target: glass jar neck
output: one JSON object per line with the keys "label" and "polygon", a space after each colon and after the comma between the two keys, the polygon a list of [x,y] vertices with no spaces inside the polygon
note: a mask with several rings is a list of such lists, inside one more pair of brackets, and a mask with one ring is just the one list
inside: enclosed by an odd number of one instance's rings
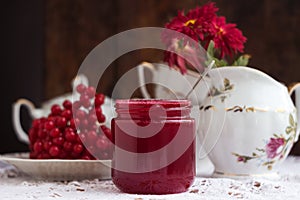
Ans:
{"label": "glass jar neck", "polygon": [[126,119],[128,118],[135,119],[148,120],[152,119],[157,120],[162,120],[183,119],[190,118],[191,106],[191,102],[188,100],[169,100],[147,99],[131,99],[127,100],[116,100],[116,106],[115,104],[116,111],[118,115],[118,118],[122,118]]}

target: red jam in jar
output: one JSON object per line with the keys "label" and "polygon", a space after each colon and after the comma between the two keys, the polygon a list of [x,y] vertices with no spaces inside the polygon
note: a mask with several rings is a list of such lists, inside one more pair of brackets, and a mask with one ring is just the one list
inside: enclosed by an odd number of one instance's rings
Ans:
{"label": "red jam in jar", "polygon": [[195,121],[190,117],[191,107],[191,103],[187,100],[157,100],[131,99],[129,100],[116,100],[116,107],[117,117],[112,120],[112,125],[113,141],[115,145],[112,166],[112,179],[114,184],[122,191],[127,193],[144,194],[167,194],[185,192],[190,187],[194,180],[195,174]]}

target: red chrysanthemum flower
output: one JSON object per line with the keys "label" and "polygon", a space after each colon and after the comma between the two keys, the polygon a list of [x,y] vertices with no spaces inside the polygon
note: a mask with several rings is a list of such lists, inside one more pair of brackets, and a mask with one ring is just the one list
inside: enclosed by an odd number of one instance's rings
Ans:
{"label": "red chrysanthemum flower", "polygon": [[[215,3],[209,3],[197,8],[191,10],[185,15],[183,11],[178,12],[178,16],[164,26],[165,28],[173,30],[188,36],[188,38],[184,37],[180,34],[173,33],[169,31],[164,31],[162,34],[162,41],[166,44],[169,51],[165,53],[164,61],[168,63],[170,67],[178,67],[184,75],[186,71],[186,66],[189,65],[202,69],[201,63],[198,59],[202,60],[201,55],[195,55],[189,56],[188,52],[193,54],[198,53],[197,51],[198,45],[195,45],[189,38],[195,41],[201,45],[207,50],[211,40],[214,42],[214,48],[219,51],[213,51],[210,56],[217,59],[222,59],[226,56],[233,57],[233,53],[243,52],[246,39],[240,30],[236,28],[236,24],[226,23],[225,17],[219,17],[215,14],[219,9],[215,7]],[[185,54],[176,55],[179,52],[184,52]],[[191,62],[187,62],[187,57],[193,61]],[[176,44],[180,42],[180,45]],[[174,52],[170,52],[171,49]]]}
{"label": "red chrysanthemum flower", "polygon": [[215,3],[209,3],[205,5],[204,5],[201,7],[197,7],[194,9],[190,10],[187,14],[187,18],[191,19],[186,22],[185,21],[185,25],[190,27],[190,28],[195,30],[195,31],[198,35],[198,40],[200,39],[201,41],[205,40],[205,37],[206,33],[210,32],[212,28],[210,22],[216,17],[216,13],[218,10],[219,9],[215,7]]}
{"label": "red chrysanthemum flower", "polygon": [[184,74],[187,72],[185,60],[180,56],[174,53],[172,53],[168,51],[166,51],[164,55],[164,61],[167,62],[170,67],[178,67],[181,73]]}
{"label": "red chrysanthemum flower", "polygon": [[212,21],[213,29],[210,30],[212,31],[210,34],[211,39],[213,40],[215,44],[215,48],[220,50],[220,58],[222,58],[227,55],[232,56],[233,53],[242,52],[243,52],[244,46],[245,41],[246,43],[246,37],[243,36],[242,32],[238,29],[236,28],[236,24],[232,24],[230,23],[226,24],[226,20],[225,17],[217,17]]}
{"label": "red chrysanthemum flower", "polygon": [[203,71],[204,67],[201,63],[203,63],[204,58],[204,53],[201,52],[201,49],[193,47],[192,47],[188,44],[182,46],[178,44],[181,42],[175,39],[173,42],[173,45],[170,45],[165,53],[164,57],[164,61],[168,63],[169,66],[174,67],[178,67],[181,73],[184,74],[187,72],[186,65],[187,65],[191,66],[195,68],[199,71]]}
{"label": "red chrysanthemum flower", "polygon": [[[216,11],[218,11],[218,8],[216,8],[214,3],[209,3],[201,7],[195,7],[197,8],[190,10],[185,16],[183,11],[178,11],[178,16],[174,18],[171,22],[166,24],[165,27],[166,28],[177,31],[181,33],[185,34],[195,40],[195,41],[204,40],[205,34],[210,31],[211,27],[210,21],[211,22],[216,16]],[[168,37],[163,37],[163,41],[167,44],[170,44],[171,40],[175,38],[174,37],[166,36]]]}
{"label": "red chrysanthemum flower", "polygon": [[[214,3],[209,3],[201,7],[197,7],[191,10],[184,16],[184,11],[178,12],[178,16],[174,18],[171,22],[166,24],[165,28],[177,31],[184,34],[188,36],[197,42],[205,40],[206,34],[213,31],[211,26],[211,22],[216,16],[216,11],[218,11],[218,8],[216,8]],[[168,62],[170,67],[178,67],[183,74],[186,73],[186,65],[190,65],[202,69],[200,62],[195,54],[197,50],[192,48],[187,39],[180,38],[179,34],[170,35],[169,31],[168,34],[164,33],[162,34],[162,38],[163,42],[167,45],[169,50],[171,49],[176,52],[180,51],[184,51],[184,57],[189,56],[190,62],[186,61],[182,56],[180,56],[173,52],[165,52],[164,61]],[[174,46],[174,41],[178,42],[178,41],[182,42],[183,47],[178,48],[176,43]]]}

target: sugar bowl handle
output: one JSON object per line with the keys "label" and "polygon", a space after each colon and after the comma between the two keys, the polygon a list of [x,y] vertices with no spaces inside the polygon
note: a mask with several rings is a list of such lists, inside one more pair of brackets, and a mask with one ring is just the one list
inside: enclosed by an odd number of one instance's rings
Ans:
{"label": "sugar bowl handle", "polygon": [[34,107],[33,103],[26,99],[19,99],[18,101],[14,103],[12,108],[13,112],[12,115],[13,119],[13,127],[17,136],[20,141],[25,143],[28,144],[29,144],[29,140],[28,135],[23,129],[22,125],[21,124],[21,120],[20,115],[21,107],[24,106],[28,109],[31,116],[32,117],[34,118],[36,116],[33,116],[33,112],[35,109],[35,105]]}
{"label": "sugar bowl handle", "polygon": [[151,96],[148,91],[146,87],[145,79],[145,75],[144,70],[146,67],[152,74],[152,76],[155,72],[155,68],[153,64],[146,62],[145,62],[141,63],[141,64],[137,66],[138,74],[139,86],[140,84],[142,94],[144,98],[149,98],[147,99],[151,98]]}

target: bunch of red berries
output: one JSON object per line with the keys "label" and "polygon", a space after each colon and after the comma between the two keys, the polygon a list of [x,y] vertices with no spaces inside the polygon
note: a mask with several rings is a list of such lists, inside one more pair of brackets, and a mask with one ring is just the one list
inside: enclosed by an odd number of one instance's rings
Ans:
{"label": "bunch of red berries", "polygon": [[105,120],[105,116],[102,112],[101,106],[104,102],[105,98],[104,94],[96,94],[95,88],[91,86],[88,87],[80,83],[76,88],[76,91],[80,94],[80,98],[72,104],[70,100],[65,100],[62,106],[55,104],[51,107],[51,112],[48,116],[33,120],[32,125],[29,131],[30,149],[30,158],[35,159],[83,159],[87,160],[100,159],[112,159],[112,143],[109,141],[112,139],[111,130],[104,125]]}

